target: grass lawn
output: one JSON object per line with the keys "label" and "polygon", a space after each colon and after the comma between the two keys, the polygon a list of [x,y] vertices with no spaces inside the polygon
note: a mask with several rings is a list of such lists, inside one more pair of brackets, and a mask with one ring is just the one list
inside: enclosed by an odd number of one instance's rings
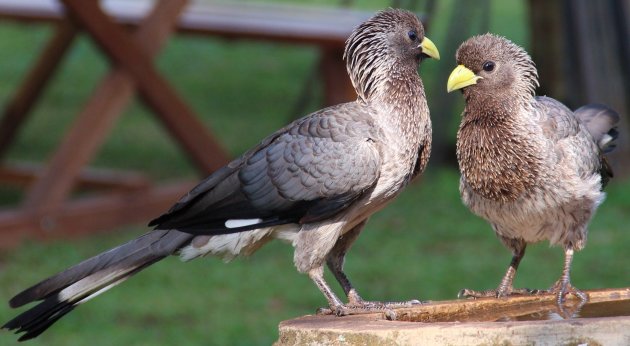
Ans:
{"label": "grass lawn", "polygon": [[[278,322],[312,312],[326,301],[309,279],[294,269],[291,246],[277,242],[267,245],[250,258],[240,258],[227,265],[212,257],[183,264],[175,257],[164,260],[125,283],[75,310],[31,344],[36,345],[267,345],[276,340]],[[462,287],[481,289],[496,287],[510,260],[510,254],[495,237],[488,224],[471,214],[460,202],[458,191],[458,174],[455,170],[431,166],[425,176],[401,195],[392,205],[374,216],[348,256],[346,270],[364,298],[377,300],[428,299],[453,299]],[[159,59],[159,67],[234,156],[239,154],[288,121],[304,82],[316,61],[316,52],[308,48],[250,42],[229,42],[207,38],[177,37],[170,42]],[[108,66],[89,41],[83,39],[73,48],[8,157],[12,160],[45,161]],[[627,249],[630,239],[627,226],[630,222],[630,181],[613,181],[608,188],[608,198],[591,223],[589,245],[575,257],[572,282],[581,289],[628,286]],[[192,167],[139,102],[130,106],[92,165],[143,170],[160,180],[196,176]],[[28,242],[15,249],[0,252],[0,300],[5,301],[22,289],[62,269],[147,231],[146,227],[141,224],[86,238],[59,240],[47,243]],[[45,27],[0,23],[0,77],[0,102],[5,103],[51,32]],[[543,289],[551,285],[560,274],[563,259],[562,250],[540,243],[529,248],[514,285]],[[494,0],[492,30],[527,45],[522,2]],[[445,16],[439,15],[430,36],[439,47],[447,24]],[[13,188],[0,188],[0,199],[4,205],[14,203],[20,197]],[[17,313],[0,303],[0,322],[4,323]],[[375,9],[387,6],[387,2],[358,1],[361,8]],[[14,345],[16,337],[2,330],[0,345]],[[427,61],[420,72],[428,79],[438,62]],[[454,65],[453,56],[443,56],[439,63]],[[319,109],[317,97],[307,111]]]}

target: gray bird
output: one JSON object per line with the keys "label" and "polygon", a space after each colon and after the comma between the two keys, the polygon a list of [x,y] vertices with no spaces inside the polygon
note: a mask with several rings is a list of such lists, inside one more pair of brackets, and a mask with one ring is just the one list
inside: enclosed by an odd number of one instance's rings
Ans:
{"label": "gray bird", "polygon": [[[461,89],[466,103],[457,137],[457,156],[461,173],[460,190],[463,202],[476,214],[488,221],[502,243],[512,251],[513,257],[506,273],[497,289],[486,291],[461,290],[460,296],[478,297],[545,292],[556,294],[558,305],[563,302],[568,292],[585,301],[588,296],[571,285],[569,274],[574,252],[585,247],[588,224],[605,195],[602,190],[612,172],[603,154],[613,149],[617,132],[615,128],[620,116],[605,106],[593,104],[584,106],[574,112],[553,98],[533,96],[538,83],[538,74],[533,62],[525,50],[505,38],[490,34],[468,38],[456,52],[457,66],[448,78],[447,91]],[[565,252],[565,262],[561,277],[550,289],[541,291],[513,288],[513,279],[528,244],[547,240],[553,245],[561,245]]]}
{"label": "gray bird", "polygon": [[[358,95],[357,101],[326,108],[295,121],[266,138],[258,145],[202,181],[167,212],[149,223],[156,229],[134,240],[89,259],[45,280],[18,294],[9,301],[14,308],[35,301],[44,300],[7,323],[3,327],[23,334],[19,340],[34,338],[78,305],[107,290],[169,255],[178,254],[186,261],[203,256],[218,256],[226,259],[251,254],[271,239],[285,240],[294,246],[294,262],[299,272],[308,274],[327,300],[331,311],[338,315],[417,303],[413,301],[396,303],[369,302],[362,300],[342,270],[345,254],[364,227],[370,215],[384,207],[415,177],[423,171],[429,158],[431,143],[431,122],[422,82],[417,71],[419,63],[426,57],[440,58],[435,45],[425,36],[422,24],[414,14],[401,10],[391,9],[379,13],[356,28],[346,42],[344,57],[350,77]],[[324,279],[324,263],[328,266],[343,288],[350,303],[343,304]]]}

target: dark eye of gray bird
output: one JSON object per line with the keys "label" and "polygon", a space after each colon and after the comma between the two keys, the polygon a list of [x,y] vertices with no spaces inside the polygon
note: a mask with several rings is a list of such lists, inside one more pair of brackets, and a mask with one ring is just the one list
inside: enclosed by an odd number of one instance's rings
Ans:
{"label": "dark eye of gray bird", "polygon": [[[620,116],[613,110],[600,104],[590,104],[573,111],[555,99],[535,96],[534,91],[538,84],[538,75],[534,63],[524,49],[505,38],[490,34],[473,37],[461,44],[456,54],[458,65],[448,78],[447,91],[462,89],[466,103],[457,137],[457,156],[461,174],[460,191],[463,202],[476,214],[489,222],[497,236],[512,253],[512,260],[498,287],[489,291],[462,290],[459,295],[467,297],[497,297],[538,292],[556,293],[557,304],[563,304],[567,294],[572,294],[584,301],[589,297],[571,284],[569,274],[574,252],[582,249],[586,243],[588,223],[605,196],[603,189],[612,173],[605,154],[614,148],[617,135],[616,127]],[[513,280],[527,245],[544,240],[563,247],[565,255],[564,268],[559,279],[548,290],[530,290],[513,288]]]}
{"label": "dark eye of gray bird", "polygon": [[[347,40],[344,55],[348,72],[357,93],[357,100],[323,109],[301,118],[270,135],[259,144],[208,177],[181,199],[166,213],[150,222],[153,230],[136,239],[82,262],[27,289],[11,299],[9,304],[14,308],[36,301],[40,303],[6,323],[3,327],[23,334],[19,340],[34,338],[80,304],[126,280],[143,269],[170,255],[178,255],[185,261],[213,255],[227,260],[251,254],[272,239],[284,240],[294,247],[293,261],[298,271],[308,275],[327,301],[327,313],[342,315],[358,312],[381,311],[386,308],[419,304],[418,300],[387,303],[364,301],[343,271],[345,255],[371,215],[386,205],[426,168],[431,146],[431,123],[423,85],[417,70],[420,54],[439,59],[438,49],[424,34],[422,24],[414,14],[405,10],[390,9],[379,13],[357,27]],[[324,277],[324,265],[328,267],[342,288],[347,299],[346,304],[335,294]]]}
{"label": "dark eye of gray bird", "polygon": [[493,71],[495,67],[495,63],[491,61],[488,61],[483,64],[482,69],[487,72],[489,72]]}

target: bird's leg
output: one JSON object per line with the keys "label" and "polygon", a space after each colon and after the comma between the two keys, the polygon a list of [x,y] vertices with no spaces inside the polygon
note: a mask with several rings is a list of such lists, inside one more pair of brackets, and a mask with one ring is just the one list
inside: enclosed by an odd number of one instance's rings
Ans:
{"label": "bird's leg", "polygon": [[335,244],[333,248],[327,257],[327,265],[343,289],[348,299],[348,304],[356,306],[360,305],[364,301],[353,286],[343,270],[345,256],[347,252],[358,237],[367,221],[366,219],[349,231],[344,234]]}
{"label": "bird's leg", "polygon": [[[330,308],[330,312],[334,313],[338,315],[345,315],[344,306],[340,300],[334,293],[330,287],[327,283],[324,278],[323,271],[323,266],[319,266],[307,272],[311,279],[326,298],[328,302]],[[320,309],[320,312],[329,313],[323,309]]]}
{"label": "bird's leg", "polygon": [[471,298],[492,297],[496,297],[498,298],[513,295],[526,295],[538,293],[538,290],[532,290],[525,288],[513,288],[513,281],[519,265],[525,253],[526,245],[524,241],[520,240],[513,240],[501,239],[513,249],[513,255],[510,264],[497,289],[480,291],[473,290],[465,288],[458,293],[458,298]]}
{"label": "bird's leg", "polygon": [[343,270],[345,256],[347,252],[357,238],[361,231],[368,219],[366,219],[349,231],[344,234],[337,242],[327,257],[327,265],[343,289],[348,299],[348,303],[344,308],[344,313],[358,313],[365,312],[380,311],[391,308],[400,307],[407,307],[416,304],[420,304],[419,300],[413,300],[401,302],[381,302],[367,301],[363,300],[351,283],[347,276]]}
{"label": "bird's leg", "polygon": [[513,286],[513,281],[519,265],[524,255],[526,246],[524,244],[520,249],[515,252],[513,256],[510,264],[496,291],[496,297],[508,296],[512,294],[528,294],[531,292],[527,289],[515,289]]}
{"label": "bird's leg", "polygon": [[561,276],[558,280],[548,291],[550,293],[554,293],[557,297],[557,302],[559,306],[564,303],[566,295],[570,293],[574,295],[584,302],[588,301],[588,295],[581,291],[571,285],[570,280],[570,268],[572,263],[574,252],[573,248],[567,247],[565,250],[565,259],[563,271]]}

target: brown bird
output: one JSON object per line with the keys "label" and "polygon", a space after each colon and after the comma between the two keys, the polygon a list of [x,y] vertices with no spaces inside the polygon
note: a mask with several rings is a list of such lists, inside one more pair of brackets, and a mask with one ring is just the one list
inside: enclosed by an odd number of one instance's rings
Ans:
{"label": "brown bird", "polygon": [[461,173],[460,190],[463,201],[473,212],[488,221],[502,243],[512,251],[513,257],[506,273],[497,289],[487,291],[461,290],[460,296],[470,297],[503,296],[532,293],[537,290],[513,289],[513,279],[528,244],[547,240],[553,245],[561,245],[565,252],[565,262],[561,277],[549,290],[539,291],[554,293],[560,305],[568,292],[585,301],[588,297],[570,284],[570,268],[574,253],[585,246],[588,224],[605,195],[602,190],[612,172],[603,154],[613,149],[617,135],[616,126],[620,116],[605,106],[593,104],[584,106],[574,112],[553,98],[533,96],[538,83],[538,75],[535,65],[525,50],[505,38],[490,34],[468,38],[456,52],[457,66],[448,78],[447,91],[461,89],[466,103],[457,137],[457,157]]}
{"label": "brown bird", "polygon": [[[391,9],[379,13],[355,29],[347,41],[344,55],[348,72],[358,95],[357,101],[326,108],[298,120],[269,136],[257,146],[211,175],[186,195],[167,212],[150,223],[156,229],[136,239],[82,262],[23,291],[10,300],[10,306],[17,307],[36,301],[43,301],[7,323],[3,327],[23,334],[19,340],[34,338],[76,307],[169,255],[179,254],[184,261],[211,254],[226,259],[251,254],[271,239],[285,240],[295,246],[294,262],[299,272],[308,274],[327,300],[331,311],[339,315],[418,303],[414,301],[395,303],[369,302],[362,300],[342,270],[345,254],[364,227],[370,215],[384,207],[415,177],[423,171],[429,157],[431,142],[431,123],[422,82],[416,69],[424,57],[440,58],[436,47],[424,34],[423,26],[415,15],[407,11]],[[323,276],[324,264],[328,265],[350,302],[345,304],[335,295]]]}

